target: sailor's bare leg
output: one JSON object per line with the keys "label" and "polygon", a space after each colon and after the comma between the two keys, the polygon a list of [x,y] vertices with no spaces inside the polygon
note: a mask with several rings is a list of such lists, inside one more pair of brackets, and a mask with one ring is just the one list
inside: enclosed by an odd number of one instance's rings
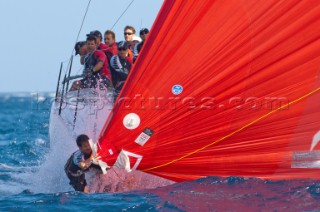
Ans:
{"label": "sailor's bare leg", "polygon": [[89,189],[88,186],[85,186],[84,191],[84,193],[89,193]]}

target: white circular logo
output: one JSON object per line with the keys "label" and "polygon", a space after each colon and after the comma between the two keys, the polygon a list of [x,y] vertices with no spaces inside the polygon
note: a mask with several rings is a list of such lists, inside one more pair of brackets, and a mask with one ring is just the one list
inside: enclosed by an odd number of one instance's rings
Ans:
{"label": "white circular logo", "polygon": [[137,114],[133,113],[129,113],[131,114],[127,114],[124,118],[123,121],[123,125],[128,129],[132,130],[137,128],[140,124],[140,118]]}
{"label": "white circular logo", "polygon": [[183,89],[183,87],[182,86],[177,84],[178,85],[174,85],[172,88],[172,92],[174,95],[178,95],[182,93]]}

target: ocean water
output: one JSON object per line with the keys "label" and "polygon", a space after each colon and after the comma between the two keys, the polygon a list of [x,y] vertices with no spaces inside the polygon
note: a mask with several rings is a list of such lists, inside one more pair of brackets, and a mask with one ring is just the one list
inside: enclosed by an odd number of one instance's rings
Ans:
{"label": "ocean water", "polygon": [[45,158],[50,152],[50,143],[48,134],[49,126],[49,111],[54,95],[47,93],[0,93],[0,211],[73,211],[77,210],[96,211],[320,211],[320,181],[309,179],[285,181],[273,181],[251,178],[232,177],[224,178],[214,176],[187,182],[178,183],[160,188],[145,190],[139,190],[123,193],[103,193],[85,194],[73,191],[70,186],[61,191],[57,190],[57,184],[53,183],[48,185],[48,177],[57,170],[47,168],[45,173],[40,171],[44,164]]}

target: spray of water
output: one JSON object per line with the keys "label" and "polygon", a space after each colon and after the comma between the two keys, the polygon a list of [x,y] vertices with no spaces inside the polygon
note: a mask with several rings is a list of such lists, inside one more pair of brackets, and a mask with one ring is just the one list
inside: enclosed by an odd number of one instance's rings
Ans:
{"label": "spray of water", "polygon": [[[90,91],[83,91],[78,100],[74,102],[74,96],[67,96],[69,103],[63,105],[62,112],[59,116],[59,103],[53,103],[51,110],[49,131],[50,137],[50,152],[46,155],[43,163],[35,173],[25,173],[23,178],[28,180],[28,190],[35,193],[52,193],[69,191],[73,190],[69,183],[64,171],[64,167],[65,163],[72,153],[77,150],[76,141],[76,137],[81,134],[87,134],[96,143],[100,131],[112,108],[113,104],[108,95],[95,92],[93,95]],[[149,188],[153,188],[168,185],[174,182],[138,171],[134,171],[129,173],[123,169],[111,168],[105,176],[96,172],[86,173],[86,178],[89,186],[90,192],[119,192]]]}

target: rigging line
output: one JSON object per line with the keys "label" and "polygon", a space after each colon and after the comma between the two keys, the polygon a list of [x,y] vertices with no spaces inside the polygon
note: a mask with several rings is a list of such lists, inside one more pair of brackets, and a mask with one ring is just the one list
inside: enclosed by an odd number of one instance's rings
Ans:
{"label": "rigging line", "polygon": [[111,28],[112,31],[113,29],[118,22],[125,13],[127,11],[134,1],[134,0],[131,1],[131,2],[120,16]]}
{"label": "rigging line", "polygon": [[[91,0],[88,1],[90,2],[88,2],[86,10],[81,24],[79,31],[77,36],[75,44],[78,40],[82,29],[86,16],[88,11],[91,3]],[[73,55],[74,49],[73,47],[71,55]]]}
{"label": "rigging line", "polygon": [[126,180],[124,179],[122,179],[114,169],[113,166],[111,169],[114,171],[118,178],[122,181]]}
{"label": "rigging line", "polygon": [[[78,41],[81,31],[83,27],[84,22],[86,18],[87,14],[88,11],[92,0],[89,0],[88,4],[87,5],[85,13],[83,17],[81,25],[79,29],[78,35],[77,35],[75,43]],[[69,60],[67,67],[67,69],[70,65],[71,61]],[[74,48],[72,48],[71,57],[72,57],[74,50]]]}
{"label": "rigging line", "polygon": [[201,151],[230,137],[237,133],[238,133],[246,129],[247,128],[263,119],[264,119],[276,112],[284,108],[286,108],[293,104],[298,102],[314,94],[319,91],[320,91],[320,87],[317,88],[299,98],[294,100],[290,102],[289,103],[277,108],[278,109],[273,110],[266,114],[265,114],[249,123],[242,127],[213,142],[196,150],[181,157],[173,160],[167,163],[153,167],[142,170],[143,171],[148,171],[152,170],[169,165],[181,160],[185,158]]}

